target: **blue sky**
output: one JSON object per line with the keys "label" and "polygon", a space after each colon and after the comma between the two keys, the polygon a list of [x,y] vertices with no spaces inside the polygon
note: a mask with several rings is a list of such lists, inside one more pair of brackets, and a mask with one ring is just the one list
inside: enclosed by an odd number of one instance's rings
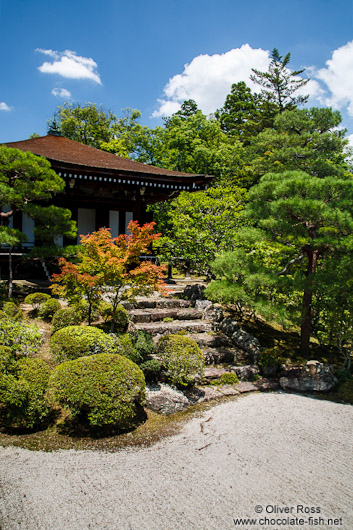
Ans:
{"label": "blue sky", "polygon": [[353,2],[349,0],[241,0],[60,0],[0,0],[1,77],[0,82],[0,142],[23,140],[34,132],[45,135],[47,131],[47,120],[53,116],[57,106],[67,101],[81,103],[94,102],[120,115],[124,107],[138,108],[142,113],[142,123],[152,127],[161,123],[161,116],[173,113],[184,99],[193,98],[207,115],[222,105],[232,83],[243,80],[251,86],[248,77],[252,66],[265,71],[269,61],[269,51],[277,47],[282,55],[291,52],[291,68],[296,69],[305,67],[312,80],[307,87],[311,105],[330,105],[342,112],[344,125],[353,136]]}

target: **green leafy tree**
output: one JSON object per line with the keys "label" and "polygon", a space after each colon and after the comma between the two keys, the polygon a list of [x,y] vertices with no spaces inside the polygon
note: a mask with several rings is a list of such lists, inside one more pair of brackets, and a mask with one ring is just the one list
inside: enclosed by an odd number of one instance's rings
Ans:
{"label": "green leafy tree", "polygon": [[165,293],[162,277],[164,269],[149,262],[140,262],[139,256],[150,253],[151,243],[159,238],[159,234],[153,234],[154,223],[149,223],[140,227],[136,221],[130,221],[128,228],[130,235],[123,234],[112,239],[109,229],[101,229],[86,236],[81,236],[81,249],[78,255],[78,263],[70,263],[64,258],[60,258],[61,273],[53,275],[52,280],[53,284],[52,289],[54,293],[68,299],[70,303],[79,302],[84,295],[89,305],[88,320],[90,325],[93,308],[98,310],[101,300],[108,300],[112,305],[112,332],[115,325],[114,316],[119,317],[118,305],[124,300],[132,300],[135,296],[149,294],[155,290]]}
{"label": "green leafy tree", "polygon": [[223,107],[216,112],[216,117],[220,122],[222,131],[229,136],[237,138],[243,142],[248,143],[251,138],[265,126],[260,124],[260,113],[257,104],[257,96],[252,93],[250,88],[243,81],[232,85],[231,92],[227,96]]}
{"label": "green leafy tree", "polygon": [[[282,312],[289,313],[291,309],[296,310],[301,328],[300,351],[303,356],[308,355],[313,319],[312,312],[315,294],[318,290],[328,259],[336,261],[343,255],[350,255],[353,241],[353,219],[351,206],[353,198],[353,182],[351,178],[343,178],[333,177],[319,178],[303,172],[268,173],[249,191],[249,201],[245,213],[246,217],[256,224],[254,239],[263,243],[264,256],[256,252],[247,255],[243,252],[244,261],[238,277],[229,275],[229,262],[222,275],[222,264],[218,262],[218,273],[222,282],[221,286],[223,290],[235,283],[239,292],[243,292],[242,284],[245,275],[245,293],[249,298],[249,304],[256,308],[266,305],[275,314],[274,306],[281,307]],[[273,250],[276,246],[281,252],[273,258]],[[243,250],[245,237],[240,234],[239,249],[243,238]],[[217,285],[213,285],[213,297],[217,291]],[[333,285],[336,281],[334,275],[331,279]],[[299,295],[302,300],[298,306]],[[266,253],[266,242],[269,246]],[[235,257],[239,258],[238,250]],[[285,305],[289,306],[287,312]]]}
{"label": "green leafy tree", "polygon": [[210,264],[218,253],[234,248],[234,237],[240,225],[240,215],[246,201],[246,190],[235,187],[210,188],[204,191],[190,193],[183,192],[169,204],[167,212],[163,212],[162,222],[159,228],[165,234],[154,245],[156,252],[165,260],[172,264],[181,264],[200,274],[211,275]]}
{"label": "green leafy tree", "polygon": [[66,102],[63,106],[58,106],[54,119],[59,131],[63,136],[79,142],[93,147],[100,148],[101,142],[108,142],[114,138],[115,134],[115,128],[117,117],[110,111],[106,112],[103,107],[92,103],[87,103],[86,105],[74,104]]}
{"label": "green leafy tree", "polygon": [[346,131],[338,128],[341,122],[340,113],[329,108],[312,108],[286,111],[276,116],[273,128],[264,130],[252,139],[251,145],[248,149],[248,157],[251,161],[248,168],[248,174],[249,178],[248,185],[258,181],[261,176],[269,172],[282,172],[288,170],[301,170],[318,177],[333,176],[343,176],[348,173],[349,167],[347,161],[350,153],[347,149],[348,140],[344,138]]}
{"label": "green leafy tree", "polygon": [[291,55],[288,52],[284,57],[280,55],[278,49],[274,48],[271,54],[271,61],[267,72],[262,72],[256,69],[252,69],[253,73],[250,78],[253,82],[263,87],[260,94],[260,98],[265,103],[273,104],[273,111],[276,113],[294,109],[299,105],[307,102],[309,96],[298,95],[297,91],[306,85],[309,81],[309,79],[298,78],[306,69],[291,71],[288,67]]}
{"label": "green leafy tree", "polygon": [[[46,159],[36,156],[29,152],[24,152],[20,150],[1,146],[0,151],[0,217],[2,225],[1,238],[1,243],[8,246],[10,250],[9,255],[10,280],[9,285],[9,298],[12,294],[12,271],[11,248],[25,240],[24,234],[9,228],[9,222],[16,212],[24,212],[35,220],[39,219],[38,229],[44,237],[45,228],[40,222],[40,218],[46,217],[48,223],[50,218],[50,225],[47,230],[55,235],[64,234],[73,234],[75,230],[73,223],[69,219],[69,212],[52,206],[34,205],[38,202],[42,202],[51,198],[53,193],[62,191],[65,185],[63,180],[52,170],[50,164]],[[61,222],[65,217],[65,223]]]}

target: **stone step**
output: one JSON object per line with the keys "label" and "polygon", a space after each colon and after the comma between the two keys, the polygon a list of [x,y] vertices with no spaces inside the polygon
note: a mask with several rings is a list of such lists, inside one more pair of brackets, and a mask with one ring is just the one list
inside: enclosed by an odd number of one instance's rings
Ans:
{"label": "stone step", "polygon": [[155,335],[171,334],[180,331],[184,331],[192,333],[205,333],[211,331],[212,326],[211,322],[203,320],[176,320],[172,322],[157,322],[135,323],[135,329],[145,331]]}
{"label": "stone step", "polygon": [[122,304],[126,309],[130,311],[136,309],[168,309],[187,308],[191,308],[195,306],[195,302],[187,300],[172,298],[164,298],[160,297],[154,298],[142,298],[137,298],[135,303],[122,302]]}
{"label": "stone step", "polygon": [[180,320],[193,320],[202,319],[202,312],[197,310],[193,308],[168,308],[164,309],[154,308],[149,309],[135,309],[129,311],[129,315],[132,322],[137,323],[142,323],[162,321],[165,319]]}

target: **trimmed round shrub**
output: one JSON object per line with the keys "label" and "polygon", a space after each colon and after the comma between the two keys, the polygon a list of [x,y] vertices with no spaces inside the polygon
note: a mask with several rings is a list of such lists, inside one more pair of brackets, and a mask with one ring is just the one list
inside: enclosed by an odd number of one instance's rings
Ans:
{"label": "trimmed round shrub", "polygon": [[7,360],[0,364],[0,425],[5,428],[28,429],[32,429],[43,424],[49,414],[50,410],[45,397],[48,385],[50,372],[48,367],[44,361],[34,358],[23,358],[15,361],[9,356]]}
{"label": "trimmed round shrub", "polygon": [[143,373],[135,363],[120,355],[104,354],[99,354],[65,362],[57,367],[53,372],[50,379],[50,394],[55,401],[68,408],[71,414],[71,418],[75,418],[80,422],[84,423],[88,422],[91,426],[102,427],[110,425],[123,430],[131,427],[135,424],[140,408],[144,405],[145,395],[145,383]]}
{"label": "trimmed round shrub", "polygon": [[228,385],[237,384],[239,381],[237,374],[236,374],[232,372],[228,372],[223,374],[222,374],[220,378],[220,383],[226,385]]}
{"label": "trimmed round shrub", "polygon": [[117,351],[120,355],[123,355],[128,358],[135,363],[139,364],[143,359],[140,354],[136,349],[133,344],[130,334],[125,334],[113,335],[111,336],[116,337]]}
{"label": "trimmed round shrub", "polygon": [[88,326],[69,326],[58,331],[52,335],[49,342],[51,351],[59,362],[76,359],[79,357],[103,353],[116,354],[119,350],[119,343],[116,337],[108,334],[99,329]]}
{"label": "trimmed round shrub", "polygon": [[66,327],[80,324],[82,321],[82,314],[73,307],[68,307],[57,310],[53,316],[52,321],[52,333],[56,333],[55,332]]}
{"label": "trimmed round shrub", "polygon": [[54,315],[57,311],[61,309],[61,307],[60,303],[57,299],[51,298],[50,298],[41,305],[38,312],[39,316],[44,320],[49,321],[51,321]]}
{"label": "trimmed round shrub", "polygon": [[21,321],[17,321],[7,318],[0,318],[0,344],[9,347],[13,353],[19,356],[28,355],[32,355],[38,352],[43,340],[43,336],[38,327],[33,324],[27,324]]}
{"label": "trimmed round shrub", "polygon": [[3,303],[2,311],[6,316],[11,318],[14,320],[21,320],[23,317],[23,313],[21,309],[13,302],[12,301],[8,301]]}
{"label": "trimmed round shrub", "polygon": [[32,293],[26,296],[23,303],[27,304],[32,305],[34,311],[38,311],[39,307],[46,301],[50,299],[51,297],[50,295],[46,293],[36,292],[37,293]]}
{"label": "trimmed round shrub", "polygon": [[165,336],[162,336],[158,344],[158,354],[162,367],[165,372],[167,379],[174,385],[186,386],[194,384],[202,379],[205,365],[204,357],[196,342],[188,337],[182,335],[173,334]]}

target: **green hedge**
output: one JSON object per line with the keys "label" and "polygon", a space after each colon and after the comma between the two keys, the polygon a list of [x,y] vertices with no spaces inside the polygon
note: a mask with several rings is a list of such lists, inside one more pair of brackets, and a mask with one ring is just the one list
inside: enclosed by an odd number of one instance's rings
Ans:
{"label": "green hedge", "polygon": [[104,353],[116,354],[119,350],[119,342],[117,338],[112,335],[108,335],[101,330],[90,326],[69,326],[60,330],[53,334],[49,342],[51,351],[59,362],[76,359],[79,357]]}
{"label": "green hedge", "polygon": [[201,380],[203,376],[205,363],[203,355],[196,342],[188,337],[178,334],[172,335],[162,336],[158,344],[158,354],[162,367],[165,372],[167,378],[172,384],[184,386],[192,385]]}
{"label": "green hedge", "polygon": [[145,383],[143,374],[136,364],[123,356],[108,354],[99,354],[65,362],[57,367],[53,372],[50,379],[50,392],[52,399],[61,405],[68,407],[72,417],[83,423],[88,422],[92,426],[102,427],[112,425],[123,430],[131,427],[135,424],[140,408],[144,405],[145,393]]}
{"label": "green hedge", "polygon": [[47,390],[49,378],[49,369],[45,362],[39,359],[33,358],[23,358],[15,361],[8,352],[0,352],[0,425],[5,428],[32,429],[43,424],[49,414],[50,409],[45,398],[45,394]]}

